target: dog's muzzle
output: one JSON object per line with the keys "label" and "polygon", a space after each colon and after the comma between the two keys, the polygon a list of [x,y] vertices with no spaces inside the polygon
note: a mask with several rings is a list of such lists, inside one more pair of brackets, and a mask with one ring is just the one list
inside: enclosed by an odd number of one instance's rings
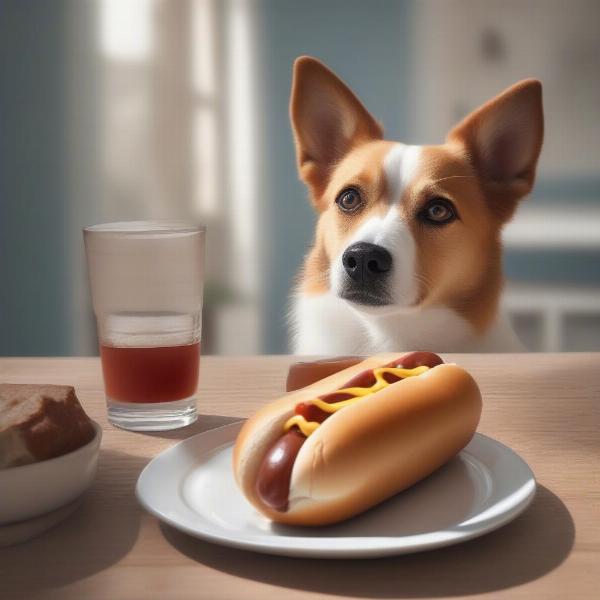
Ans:
{"label": "dog's muzzle", "polygon": [[342,255],[342,264],[347,275],[340,294],[342,298],[359,304],[374,305],[385,305],[391,303],[387,286],[387,280],[392,268],[392,256],[385,248],[371,243],[363,242],[357,242],[348,247]]}

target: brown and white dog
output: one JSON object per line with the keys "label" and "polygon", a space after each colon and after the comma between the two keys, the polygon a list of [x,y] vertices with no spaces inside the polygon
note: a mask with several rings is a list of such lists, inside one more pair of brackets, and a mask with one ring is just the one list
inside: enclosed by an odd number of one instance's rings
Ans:
{"label": "brown and white dog", "polygon": [[293,349],[298,354],[372,354],[377,352],[422,349],[445,352],[512,351],[523,349],[499,307],[503,283],[501,236],[502,226],[511,219],[518,201],[531,191],[543,138],[543,115],[540,82],[533,80],[520,81],[469,115],[448,134],[445,144],[433,146],[408,145],[385,140],[382,128],[351,91],[335,74],[314,58],[302,57],[295,62],[290,108],[300,176],[309,189],[312,202],[319,215],[314,242],[301,271],[292,309]]}

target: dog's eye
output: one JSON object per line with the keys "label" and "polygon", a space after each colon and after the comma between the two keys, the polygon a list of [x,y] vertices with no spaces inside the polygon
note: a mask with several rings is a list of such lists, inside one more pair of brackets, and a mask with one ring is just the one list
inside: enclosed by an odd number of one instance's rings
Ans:
{"label": "dog's eye", "polygon": [[343,212],[350,213],[356,211],[362,204],[362,199],[360,195],[359,191],[353,188],[348,188],[343,190],[337,198],[336,201],[339,207]]}
{"label": "dog's eye", "polygon": [[434,198],[427,203],[427,204],[419,214],[422,220],[428,223],[439,225],[447,224],[453,221],[457,218],[456,212],[451,202],[443,198]]}

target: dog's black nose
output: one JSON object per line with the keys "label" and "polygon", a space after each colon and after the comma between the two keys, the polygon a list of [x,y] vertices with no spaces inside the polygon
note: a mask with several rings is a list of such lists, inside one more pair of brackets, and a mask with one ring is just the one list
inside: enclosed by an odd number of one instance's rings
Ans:
{"label": "dog's black nose", "polygon": [[383,277],[386,273],[390,271],[392,264],[392,255],[384,248],[374,244],[363,242],[358,242],[348,247],[345,251],[342,257],[342,263],[346,272],[354,282],[362,284],[367,284]]}

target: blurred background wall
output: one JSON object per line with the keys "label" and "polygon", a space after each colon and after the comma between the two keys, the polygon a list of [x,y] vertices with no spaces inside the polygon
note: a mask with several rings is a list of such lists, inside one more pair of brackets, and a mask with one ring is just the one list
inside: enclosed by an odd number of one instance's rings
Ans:
{"label": "blurred background wall", "polygon": [[547,134],[536,188],[506,232],[507,306],[521,336],[532,350],[600,350],[600,38],[597,34],[600,4],[592,0],[445,0],[368,1],[348,0],[152,0],[42,1],[0,0],[0,355],[95,354],[96,342],[87,286],[80,227],[98,222],[151,218],[190,218],[208,223],[209,278],[204,319],[204,350],[223,353],[286,352],[286,306],[295,275],[313,234],[314,217],[297,176],[287,109],[293,59],[304,53],[319,57],[344,78],[383,124],[389,138],[415,143],[436,143],[461,116],[521,77],[539,77],[544,85]]}

